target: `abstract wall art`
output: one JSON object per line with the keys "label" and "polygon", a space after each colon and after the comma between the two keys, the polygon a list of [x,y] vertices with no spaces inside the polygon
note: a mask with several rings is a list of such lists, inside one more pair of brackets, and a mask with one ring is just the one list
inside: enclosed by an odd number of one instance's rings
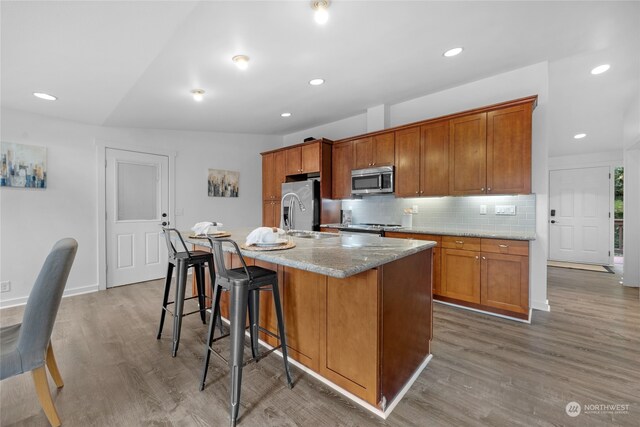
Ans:
{"label": "abstract wall art", "polygon": [[208,169],[208,197],[238,197],[239,191],[239,172],[235,171],[220,170],[214,169]]}
{"label": "abstract wall art", "polygon": [[6,142],[0,142],[0,187],[30,188],[39,189],[45,189],[47,186],[46,147],[35,146]]}

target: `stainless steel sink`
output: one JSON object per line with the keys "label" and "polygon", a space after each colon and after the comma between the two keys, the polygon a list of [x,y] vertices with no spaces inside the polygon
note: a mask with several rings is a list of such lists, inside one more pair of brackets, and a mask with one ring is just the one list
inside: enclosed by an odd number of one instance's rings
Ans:
{"label": "stainless steel sink", "polygon": [[292,230],[287,232],[287,235],[294,237],[310,239],[318,239],[335,238],[340,236],[334,233],[326,233],[307,231]]}

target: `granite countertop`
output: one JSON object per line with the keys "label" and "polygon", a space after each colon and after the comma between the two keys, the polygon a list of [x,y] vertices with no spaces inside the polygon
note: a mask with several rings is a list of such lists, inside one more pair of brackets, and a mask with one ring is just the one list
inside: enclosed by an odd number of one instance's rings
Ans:
{"label": "granite countertop", "polygon": [[[444,235],[469,237],[490,238],[516,240],[526,240],[530,241],[536,239],[535,231],[528,232],[508,231],[490,231],[459,229],[451,229],[439,227],[402,227],[400,228],[383,228],[384,231],[395,232],[423,234]],[[329,228],[342,229],[346,230],[353,229],[353,227],[346,227],[340,224],[324,224],[320,227]]]}
{"label": "granite countertop", "polygon": [[[331,237],[320,239],[290,237],[292,241],[296,243],[296,247],[291,249],[275,251],[259,251],[241,250],[243,256],[338,278],[345,278],[436,246],[436,242],[428,241],[391,239],[367,234],[359,235],[342,235],[331,233],[319,233]],[[240,244],[244,243],[252,229],[227,230],[232,234],[230,238]],[[188,238],[190,232],[184,232],[183,236],[187,243],[203,246],[209,246],[208,240]],[[233,251],[232,246],[223,244],[224,250]]]}

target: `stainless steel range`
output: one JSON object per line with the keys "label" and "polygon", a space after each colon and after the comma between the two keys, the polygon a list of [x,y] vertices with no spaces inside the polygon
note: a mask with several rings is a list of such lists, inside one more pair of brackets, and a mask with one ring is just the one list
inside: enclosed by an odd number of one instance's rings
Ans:
{"label": "stainless steel range", "polygon": [[360,224],[354,224],[343,227],[345,228],[340,228],[340,234],[355,234],[362,233],[375,234],[383,237],[385,229],[386,230],[400,229],[402,226],[398,224],[390,224],[368,223],[362,223]]}

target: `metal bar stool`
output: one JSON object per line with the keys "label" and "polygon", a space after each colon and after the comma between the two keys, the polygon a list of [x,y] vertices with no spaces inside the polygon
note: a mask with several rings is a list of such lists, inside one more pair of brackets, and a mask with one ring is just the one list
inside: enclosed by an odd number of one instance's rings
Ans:
{"label": "metal bar stool", "polygon": [[[285,330],[278,286],[278,277],[275,271],[255,266],[247,266],[236,242],[230,239],[216,239],[208,238],[214,253],[217,277],[214,288],[212,309],[200,387],[201,392],[204,388],[212,347],[212,343],[230,335],[231,343],[229,365],[231,377],[230,398],[230,426],[235,426],[238,417],[243,365],[253,360],[258,361],[275,350],[281,349],[287,379],[288,387],[293,388],[288,362]],[[261,290],[272,290],[278,325],[278,336],[263,328],[259,327],[259,294]],[[219,316],[221,293],[223,289],[230,291],[230,333],[214,339],[215,328],[213,320]],[[222,245],[223,241],[232,244],[242,264],[242,268],[227,269],[225,265]],[[260,355],[257,333],[261,331],[280,340],[280,345]],[[249,313],[252,359],[244,363],[243,358],[244,339],[247,308]]]}
{"label": "metal bar stool", "polygon": [[[205,279],[205,264],[208,264],[212,287],[215,280],[213,257],[212,252],[198,251],[189,251],[179,231],[173,228],[162,228],[167,245],[169,255],[168,264],[161,315],[157,339],[161,338],[166,312],[173,316],[173,333],[172,356],[176,356],[179,344],[181,327],[183,317],[191,314],[200,313],[203,324],[206,324]],[[188,271],[190,267],[194,267],[198,295],[185,299],[186,284]],[[188,313],[183,313],[184,301],[198,298],[199,309]],[[174,301],[168,301],[172,277],[174,267],[177,268],[177,280]],[[185,251],[177,252],[171,237],[172,232],[176,235]],[[175,303],[175,312],[171,312],[167,306]]]}

